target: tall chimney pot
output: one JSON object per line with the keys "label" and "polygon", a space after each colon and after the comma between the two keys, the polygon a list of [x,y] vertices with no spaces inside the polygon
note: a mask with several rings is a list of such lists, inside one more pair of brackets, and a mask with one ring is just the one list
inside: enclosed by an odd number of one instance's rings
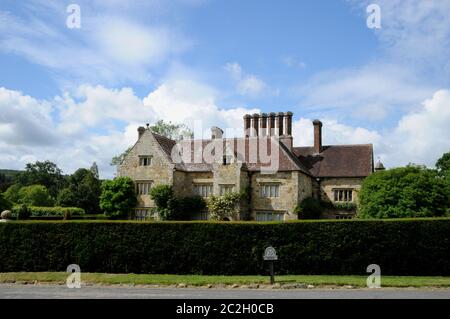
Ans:
{"label": "tall chimney pot", "polygon": [[320,153],[322,149],[322,122],[319,120],[317,119],[313,121],[314,131],[314,147],[315,153]]}
{"label": "tall chimney pot", "polygon": [[253,125],[252,130],[253,128],[253,136],[259,136],[259,114],[255,113],[254,113],[252,117]]}
{"label": "tall chimney pot", "polygon": [[244,135],[245,137],[249,137],[250,135],[251,116],[252,115],[247,114],[243,116],[244,122]]}

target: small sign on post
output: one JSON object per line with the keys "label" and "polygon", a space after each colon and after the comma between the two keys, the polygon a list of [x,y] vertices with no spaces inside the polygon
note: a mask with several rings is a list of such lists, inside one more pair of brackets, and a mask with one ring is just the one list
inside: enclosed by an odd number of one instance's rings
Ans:
{"label": "small sign on post", "polygon": [[266,248],[264,252],[263,259],[269,263],[270,279],[270,284],[272,284],[272,286],[275,282],[274,277],[274,261],[279,259],[278,258],[276,252],[276,250],[271,246],[270,246]]}

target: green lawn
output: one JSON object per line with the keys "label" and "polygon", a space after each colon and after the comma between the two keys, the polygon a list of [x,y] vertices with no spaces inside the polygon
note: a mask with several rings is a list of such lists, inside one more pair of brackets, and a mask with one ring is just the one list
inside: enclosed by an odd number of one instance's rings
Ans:
{"label": "green lawn", "polygon": [[[183,284],[191,286],[204,286],[209,284],[216,285],[229,285],[236,284],[240,285],[259,284],[269,284],[269,276],[218,276],[184,275],[136,274],[114,274],[92,273],[81,273],[81,279],[82,283],[104,284],[125,284],[148,285],[168,285]],[[341,286],[350,285],[356,287],[366,287],[366,276],[341,276],[319,275],[287,275],[275,277],[277,283],[284,284],[310,284],[316,286]],[[450,287],[450,277],[430,277],[408,276],[382,276],[381,281],[382,287]],[[16,272],[12,273],[0,273],[0,283],[25,282],[29,282],[54,283],[61,284],[65,283],[68,273],[62,272]]]}

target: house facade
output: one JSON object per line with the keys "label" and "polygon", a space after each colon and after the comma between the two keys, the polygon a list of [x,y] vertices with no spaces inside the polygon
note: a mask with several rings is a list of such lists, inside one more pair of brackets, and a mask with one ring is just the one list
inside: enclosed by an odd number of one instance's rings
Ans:
{"label": "house facade", "polygon": [[[158,184],[170,184],[178,196],[199,195],[206,198],[212,195],[222,195],[228,192],[245,192],[248,198],[240,203],[240,215],[229,219],[265,221],[275,220],[279,221],[297,219],[294,209],[304,198],[313,197],[329,203],[334,207],[338,207],[357,202],[358,191],[364,178],[374,171],[372,144],[358,145],[322,145],[322,123],[318,120],[314,120],[314,145],[309,147],[294,147],[292,133],[292,112],[244,115],[244,138],[225,138],[221,129],[214,126],[211,130],[211,138],[200,140],[187,140],[175,141],[154,133],[144,127],[138,127],[138,140],[118,168],[117,176],[128,176],[134,179],[138,201],[134,216],[135,219],[158,218],[152,215],[155,206],[149,195],[150,188]],[[332,209],[323,213],[323,218],[351,218],[355,211]],[[193,214],[192,219],[208,219],[208,211]]]}

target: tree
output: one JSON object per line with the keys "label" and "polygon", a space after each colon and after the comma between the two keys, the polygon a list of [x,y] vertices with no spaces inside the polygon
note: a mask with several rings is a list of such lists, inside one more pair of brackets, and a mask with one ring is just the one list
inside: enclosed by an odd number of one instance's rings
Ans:
{"label": "tree", "polygon": [[363,181],[359,195],[359,209],[358,216],[362,218],[388,218],[411,217],[424,217],[441,216],[445,214],[447,203],[447,198],[444,181],[438,176],[436,171],[420,166],[409,165],[406,167],[396,168],[378,172],[371,174]]}
{"label": "tree", "polygon": [[10,210],[12,207],[12,203],[5,197],[3,193],[0,193],[0,213],[4,211],[5,210]]}
{"label": "tree", "polygon": [[242,196],[242,194],[235,192],[231,192],[221,196],[210,196],[207,200],[207,206],[211,216],[211,219],[216,220],[224,220],[231,217],[234,218],[239,214],[238,204]]}
{"label": "tree", "polygon": [[125,158],[129,153],[131,151],[132,147],[128,147],[124,152],[117,156],[114,156],[111,161],[110,165],[113,166],[118,166],[123,162]]}
{"label": "tree", "polygon": [[127,177],[119,177],[112,180],[107,180],[103,182],[101,186],[100,207],[105,213],[109,217],[118,219],[127,217],[128,213],[134,208],[137,202],[136,197],[134,184],[131,178]]}
{"label": "tree", "polygon": [[[149,128],[152,132],[166,137],[170,139],[177,140],[181,137],[186,138],[193,138],[193,132],[184,124],[174,124],[170,122],[164,122],[163,120],[159,120],[153,125],[149,126]],[[128,147],[124,152],[119,155],[113,157],[110,164],[112,166],[117,166],[121,164],[130,151],[131,151],[132,147]]]}
{"label": "tree", "polygon": [[442,178],[446,186],[447,200],[447,207],[450,211],[450,152],[449,152],[442,154],[442,157],[437,160],[436,165],[435,165],[439,176]]}
{"label": "tree", "polygon": [[21,186],[18,184],[13,184],[4,192],[4,196],[11,202],[15,204],[19,203],[20,198],[19,193]]}
{"label": "tree", "polygon": [[62,171],[58,168],[56,164],[49,161],[40,162],[36,161],[38,162],[26,164],[25,171],[18,174],[15,178],[16,183],[22,186],[38,185],[42,185],[46,187],[53,198],[57,198],[56,197],[60,189],[64,188],[65,180],[62,175]]}
{"label": "tree", "polygon": [[53,202],[49,192],[45,186],[41,185],[33,185],[27,186],[21,188],[19,192],[19,203],[24,204],[31,206],[53,206]]}
{"label": "tree", "polygon": [[163,120],[159,120],[153,125],[148,128],[155,133],[166,137],[173,140],[179,140],[180,137],[187,138],[193,138],[193,132],[184,124],[174,124],[171,122],[164,122]]}
{"label": "tree", "polygon": [[95,161],[94,161],[90,168],[90,170],[93,175],[96,179],[99,179],[99,172],[98,167]]}
{"label": "tree", "polygon": [[450,172],[450,152],[449,152],[442,154],[442,157],[437,160],[436,165],[435,165],[438,171],[438,173],[445,175]]}
{"label": "tree", "polygon": [[92,214],[99,212],[99,199],[101,191],[101,182],[96,178],[91,170],[80,168],[68,178],[68,186],[59,192],[57,201],[60,206],[67,207],[77,207],[82,208],[87,212]]}

